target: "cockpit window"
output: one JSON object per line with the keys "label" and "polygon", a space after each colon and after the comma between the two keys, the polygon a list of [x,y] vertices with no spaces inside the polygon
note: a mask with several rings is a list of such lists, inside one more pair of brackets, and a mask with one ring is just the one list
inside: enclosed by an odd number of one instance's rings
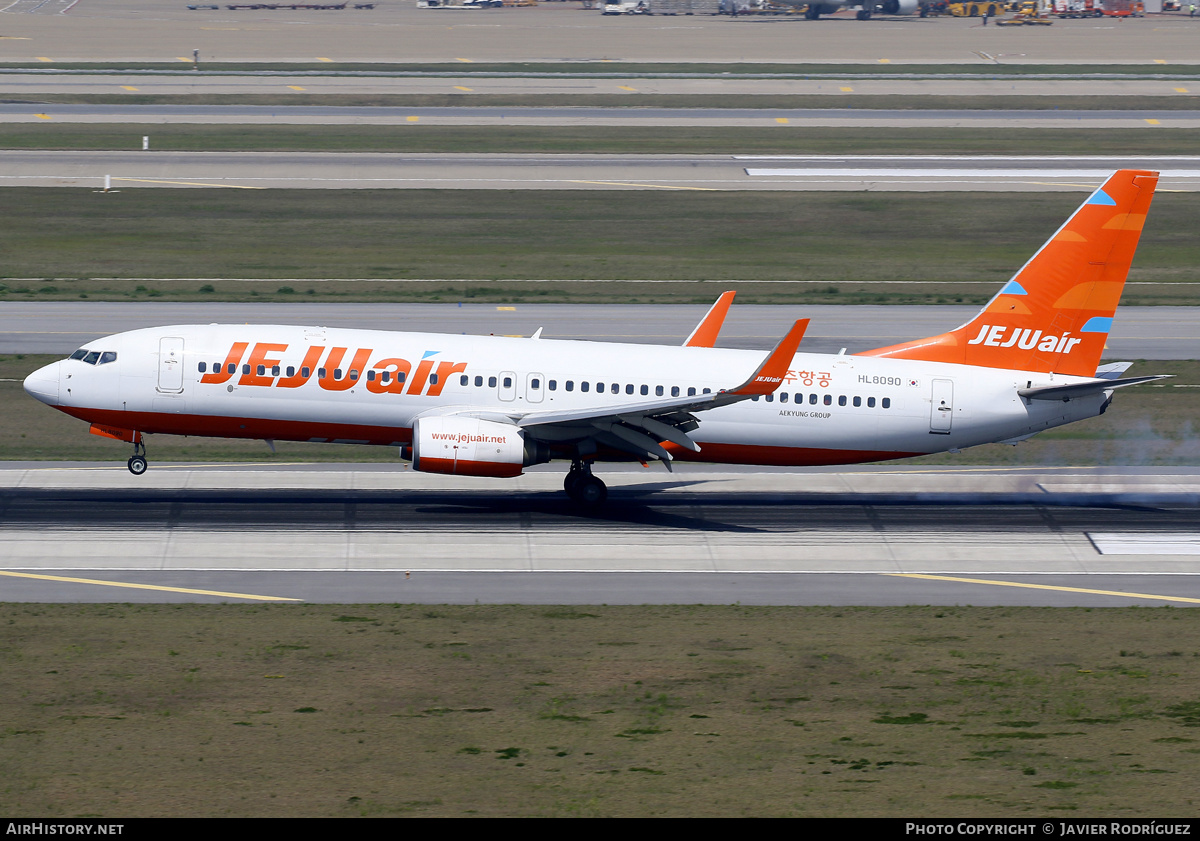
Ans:
{"label": "cockpit window", "polygon": [[117,352],[102,352],[81,348],[73,353],[69,358],[71,360],[78,360],[90,365],[105,364],[117,361]]}

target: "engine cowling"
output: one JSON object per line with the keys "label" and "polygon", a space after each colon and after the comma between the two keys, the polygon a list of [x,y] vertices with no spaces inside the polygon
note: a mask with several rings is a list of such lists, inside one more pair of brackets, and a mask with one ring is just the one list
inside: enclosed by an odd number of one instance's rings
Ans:
{"label": "engine cowling", "polygon": [[413,426],[412,464],[416,471],[445,474],[510,478],[521,475],[523,467],[549,461],[548,447],[542,442],[527,440],[522,430],[513,425],[467,417],[420,417]]}
{"label": "engine cowling", "polygon": [[918,12],[920,5],[920,0],[885,0],[881,5],[881,9],[884,14],[895,15],[899,14],[904,15],[914,14]]}

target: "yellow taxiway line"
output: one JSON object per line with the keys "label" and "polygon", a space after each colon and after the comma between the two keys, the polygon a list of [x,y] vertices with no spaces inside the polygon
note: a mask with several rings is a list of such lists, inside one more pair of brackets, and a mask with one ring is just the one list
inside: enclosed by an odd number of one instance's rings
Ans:
{"label": "yellow taxiway line", "polygon": [[132,583],[47,575],[6,571],[0,571],[0,576],[5,576],[62,582],[147,590],[209,596],[267,601],[287,601],[298,602],[303,600],[294,598],[224,592]]}
{"label": "yellow taxiway line", "polygon": [[1090,594],[1131,598],[1145,598],[1193,604],[1200,604],[1200,599],[1183,597],[1148,594],[1051,585],[946,576],[926,574],[886,574],[893,577],[903,577],[928,580],[978,584]]}

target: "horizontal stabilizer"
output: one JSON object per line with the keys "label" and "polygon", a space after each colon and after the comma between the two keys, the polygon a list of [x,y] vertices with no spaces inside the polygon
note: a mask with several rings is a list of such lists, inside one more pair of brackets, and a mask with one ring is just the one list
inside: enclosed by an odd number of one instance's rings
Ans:
{"label": "horizontal stabilizer", "polygon": [[1045,386],[1020,389],[1017,393],[1023,398],[1033,400],[1060,400],[1065,402],[1069,400],[1103,392],[1109,390],[1172,377],[1174,375],[1154,375],[1119,379],[1100,379],[1087,382],[1058,386]]}

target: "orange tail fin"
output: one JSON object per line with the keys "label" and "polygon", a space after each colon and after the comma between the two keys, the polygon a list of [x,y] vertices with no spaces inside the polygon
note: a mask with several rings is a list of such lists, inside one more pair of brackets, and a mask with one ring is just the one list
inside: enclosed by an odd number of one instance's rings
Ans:
{"label": "orange tail fin", "polygon": [[859,355],[955,363],[987,367],[1092,377],[1096,372],[1158,179],[1157,172],[1120,170],[1089,198],[996,295],[973,320],[949,333],[865,352]]}

